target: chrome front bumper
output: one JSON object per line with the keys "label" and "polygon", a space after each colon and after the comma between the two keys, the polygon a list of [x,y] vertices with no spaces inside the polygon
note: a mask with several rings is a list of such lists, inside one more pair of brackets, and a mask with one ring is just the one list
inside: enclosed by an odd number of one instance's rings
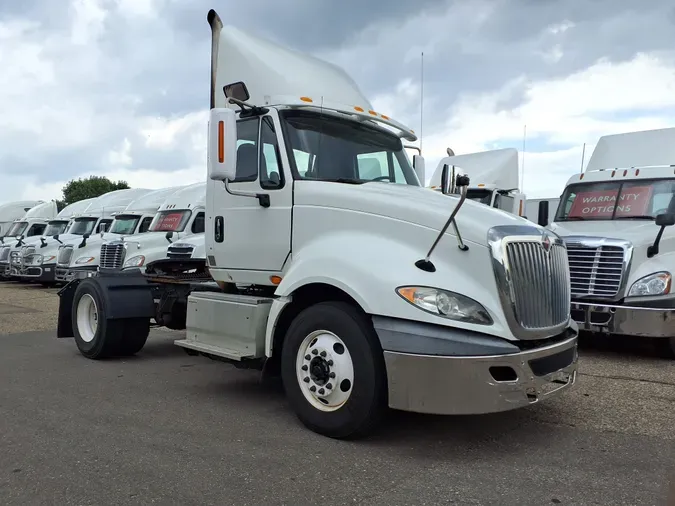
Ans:
{"label": "chrome front bumper", "polygon": [[449,415],[490,413],[506,411],[534,404],[544,399],[568,389],[575,384],[577,375],[577,334],[561,342],[531,350],[501,355],[471,356],[453,356],[423,355],[386,351],[384,355],[388,378],[389,406],[394,409],[424,413]]}
{"label": "chrome front bumper", "polygon": [[656,308],[572,302],[572,317],[577,322],[579,329],[598,333],[658,338],[675,337],[675,309],[665,308]]}

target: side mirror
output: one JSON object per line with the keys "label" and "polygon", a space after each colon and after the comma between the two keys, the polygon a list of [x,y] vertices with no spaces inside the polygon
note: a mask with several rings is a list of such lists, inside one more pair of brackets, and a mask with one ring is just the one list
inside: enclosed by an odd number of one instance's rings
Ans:
{"label": "side mirror", "polygon": [[172,242],[172,238],[174,234],[174,232],[172,231],[167,231],[167,234],[166,232],[165,237],[170,244]]}
{"label": "side mirror", "polygon": [[675,225],[675,213],[664,213],[656,216],[655,220],[655,224],[660,227],[666,227]]}
{"label": "side mirror", "polygon": [[210,110],[209,120],[208,151],[207,162],[209,179],[217,181],[231,181],[235,179],[236,175],[236,147],[237,135],[236,114],[234,110],[226,108],[215,108]]}
{"label": "side mirror", "polygon": [[667,227],[675,225],[675,214],[671,213],[665,213],[655,216],[655,224],[660,227],[655,239],[654,243],[648,247],[647,252],[647,257],[651,258],[659,253],[659,247],[662,236],[665,229]]}
{"label": "side mirror", "polygon": [[449,168],[447,164],[444,164],[441,175],[441,192],[446,196],[449,192],[448,184],[449,174]]}
{"label": "side mirror", "polygon": [[91,235],[90,233],[85,233],[84,235],[83,233],[83,238],[84,240],[88,239]]}
{"label": "side mirror", "polygon": [[413,155],[413,167],[422,186],[425,186],[425,161],[422,155]]}
{"label": "side mirror", "polygon": [[547,226],[549,222],[549,203],[546,199],[539,202],[538,209],[538,213],[537,224],[543,227]]}
{"label": "side mirror", "polygon": [[232,83],[223,87],[223,92],[227,98],[233,98],[241,102],[245,102],[251,97],[244,82],[240,81],[238,82]]}

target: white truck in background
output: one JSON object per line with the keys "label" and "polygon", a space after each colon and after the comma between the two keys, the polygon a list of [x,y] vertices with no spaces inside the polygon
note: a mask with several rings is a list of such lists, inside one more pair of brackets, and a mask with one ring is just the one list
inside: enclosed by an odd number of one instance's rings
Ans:
{"label": "white truck in background", "polygon": [[66,277],[69,271],[70,263],[75,257],[79,257],[79,251],[87,246],[89,238],[95,235],[103,236],[112,224],[115,215],[124,210],[131,202],[152,191],[151,189],[135,188],[116,190],[97,197],[75,221],[68,234],[62,237],[58,246],[56,255],[55,278],[56,282],[62,283],[68,281]]}
{"label": "white truck in background", "polygon": [[[188,352],[281,377],[292,409],[308,428],[331,438],[356,438],[373,429],[387,408],[438,414],[488,413],[528,406],[562,392],[575,384],[577,367],[577,328],[569,315],[569,281],[566,250],[558,237],[537,225],[470,200],[464,194],[447,196],[423,188],[400,140],[417,140],[412,130],[374,109],[343,69],[224,26],[213,9],[207,16],[212,31],[211,80],[206,207],[206,265],[199,259],[161,260],[145,266],[147,270],[100,271],[90,278],[72,280],[60,293],[57,337],[72,337],[81,354],[90,359],[133,355],[144,347],[152,320],[160,325],[186,329],[186,338],[175,342]],[[370,158],[381,160],[382,174],[365,180],[362,171]],[[461,177],[450,183],[466,189],[468,178]]]}
{"label": "white truck in background", "polygon": [[[93,199],[86,199],[64,207],[53,220],[49,221],[41,235],[36,235],[23,240],[21,245],[14,244],[10,251],[10,274],[14,279],[35,281],[50,286],[50,280],[48,276],[30,275],[30,273],[41,272],[42,258],[40,252],[49,246],[50,241],[54,241],[54,237],[63,234],[73,222],[73,216],[85,209]],[[47,263],[55,261],[55,256],[46,259]],[[50,278],[53,280],[53,270]]]}
{"label": "white truck in background", "polygon": [[515,148],[500,149],[459,155],[455,155],[452,150],[448,149],[448,157],[443,158],[440,162],[430,181],[430,188],[439,191],[441,186],[441,176],[443,169],[447,166],[452,173],[453,168],[469,176],[472,184],[467,190],[467,198],[474,201],[520,216],[525,216],[524,208],[526,197],[519,189],[519,175],[518,152]]}
{"label": "white truck in background", "polygon": [[148,263],[166,258],[167,252],[167,247],[187,236],[204,232],[205,220],[206,183],[195,183],[181,188],[169,195],[158,209],[151,223],[147,232],[132,241],[121,240],[111,241],[102,245],[100,252],[102,260],[100,265],[101,269],[113,270],[120,269],[140,269],[143,273]]}
{"label": "white truck in background", "polygon": [[672,284],[675,271],[675,141],[675,127],[605,136],[600,138],[584,172],[573,176],[568,180],[558,208],[548,228],[562,238],[567,247],[571,280],[572,315],[581,329],[609,335],[623,335],[651,338],[666,356],[675,358],[675,291]]}
{"label": "white truck in background", "polygon": [[127,205],[125,209],[113,215],[113,222],[106,233],[93,236],[88,239],[85,247],[79,249],[73,256],[67,271],[64,276],[68,281],[74,277],[85,277],[98,269],[100,265],[109,268],[117,259],[115,255],[107,254],[111,251],[105,245],[123,243],[125,248],[131,248],[140,251],[144,235],[149,231],[151,223],[163,203],[183,187],[177,186],[151,191],[141,195]]}
{"label": "white truck in background", "polygon": [[3,238],[9,231],[15,221],[23,217],[29,210],[37,205],[44,203],[42,200],[26,200],[22,201],[16,201],[0,204],[0,238]]}
{"label": "white truck in background", "polygon": [[11,274],[12,250],[19,248],[23,245],[26,238],[42,235],[49,221],[57,216],[58,212],[56,202],[50,201],[39,204],[27,211],[23,217],[14,221],[12,225],[9,229],[7,235],[0,239],[0,275],[8,278]]}

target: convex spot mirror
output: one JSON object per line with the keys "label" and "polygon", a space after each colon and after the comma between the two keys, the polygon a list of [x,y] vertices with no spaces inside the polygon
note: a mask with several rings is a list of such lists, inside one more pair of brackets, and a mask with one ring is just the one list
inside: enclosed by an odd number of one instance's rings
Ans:
{"label": "convex spot mirror", "polygon": [[237,135],[236,114],[234,110],[226,108],[215,108],[210,110],[209,118],[208,155],[208,172],[210,180],[221,181],[233,181],[236,176],[236,149]]}
{"label": "convex spot mirror", "polygon": [[666,227],[675,225],[675,213],[664,213],[656,216],[655,220],[655,224],[660,227]]}

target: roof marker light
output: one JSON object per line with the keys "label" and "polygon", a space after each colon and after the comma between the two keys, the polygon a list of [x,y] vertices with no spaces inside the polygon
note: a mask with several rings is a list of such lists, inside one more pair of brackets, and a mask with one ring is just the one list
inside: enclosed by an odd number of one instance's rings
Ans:
{"label": "roof marker light", "polygon": [[312,103],[314,101],[309,97],[300,97],[300,100],[306,102]]}
{"label": "roof marker light", "polygon": [[377,116],[377,113],[375,111],[371,110],[367,111],[370,112],[368,113],[374,116]]}
{"label": "roof marker light", "polygon": [[356,106],[353,108],[358,112],[364,112],[364,109],[362,107]]}

